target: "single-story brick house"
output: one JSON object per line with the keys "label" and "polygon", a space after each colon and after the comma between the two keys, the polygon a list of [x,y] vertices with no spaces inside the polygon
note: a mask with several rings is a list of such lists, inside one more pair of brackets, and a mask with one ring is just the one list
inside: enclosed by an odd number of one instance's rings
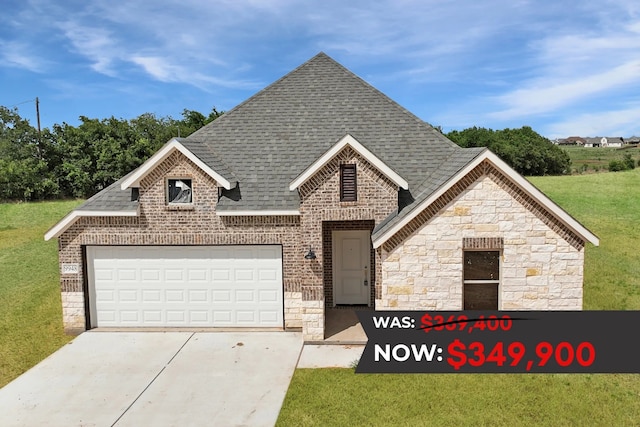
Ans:
{"label": "single-story brick house", "polygon": [[388,310],[456,310],[473,308],[516,310],[581,310],[585,242],[598,245],[598,238],[490,151],[480,148],[463,149],[321,52],[310,60],[187,138],[174,138],[137,169],[86,201],[47,232],[45,239],[58,238],[64,326],[69,333],[99,327],[235,327],[301,329],[306,340],[323,340],[325,308],[346,305]]}

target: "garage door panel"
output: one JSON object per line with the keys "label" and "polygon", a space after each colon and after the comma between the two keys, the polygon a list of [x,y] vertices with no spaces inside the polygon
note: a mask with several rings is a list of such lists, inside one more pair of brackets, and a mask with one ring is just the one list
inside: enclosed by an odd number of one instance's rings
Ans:
{"label": "garage door panel", "polygon": [[181,289],[169,289],[165,291],[165,301],[168,303],[173,303],[178,302],[183,303],[186,301],[185,294],[185,290]]}
{"label": "garage door panel", "polygon": [[254,277],[254,271],[255,270],[246,268],[242,269],[240,268],[235,270],[235,280],[236,282],[241,281],[249,281],[253,282],[255,280]]}
{"label": "garage door panel", "polygon": [[[147,310],[142,310],[142,320],[144,324],[151,325],[159,325],[163,323],[163,315],[162,317],[163,312],[160,310]],[[135,321],[132,316],[132,322],[137,322],[137,317]]]}
{"label": "garage door panel", "polygon": [[109,269],[100,268],[96,268],[95,271],[95,279],[98,281],[112,281],[113,279],[113,271]]}
{"label": "garage door panel", "polygon": [[99,312],[98,313],[98,321],[115,323],[117,319],[116,311],[114,310],[113,310],[104,309]]}
{"label": "garage door panel", "polygon": [[118,298],[120,302],[136,302],[138,299],[138,293],[136,290],[128,289],[122,289],[118,291]]}
{"label": "garage door panel", "polygon": [[213,290],[212,293],[212,301],[215,302],[219,302],[223,303],[226,302],[230,302],[232,301],[231,296],[231,291],[229,290]]}
{"label": "garage door panel", "polygon": [[142,302],[146,303],[159,302],[162,300],[162,293],[160,289],[146,289],[142,291]]}
{"label": "garage door panel", "polygon": [[207,310],[190,310],[189,313],[189,319],[191,324],[198,324],[205,325],[210,323],[210,319],[209,314]]}
{"label": "garage door panel", "polygon": [[255,298],[254,291],[252,290],[246,289],[248,290],[237,290],[235,293],[235,301],[239,303],[251,302],[255,302]]}
{"label": "garage door panel", "polygon": [[229,246],[157,247],[146,246],[142,247],[87,247],[89,269],[92,326],[203,326],[226,327],[238,326],[261,327],[283,327],[282,251],[280,246]]}
{"label": "garage door panel", "polygon": [[189,282],[193,282],[200,281],[204,282],[209,281],[208,276],[208,271],[205,269],[189,269],[188,272],[188,278]]}
{"label": "garage door panel", "polygon": [[275,311],[268,311],[264,310],[259,313],[261,322],[274,322],[277,320],[278,316],[278,312],[274,310]]}
{"label": "garage door panel", "polygon": [[252,324],[256,323],[256,315],[255,311],[251,310],[236,310],[236,320],[238,324]]}
{"label": "garage door panel", "polygon": [[[141,316],[140,317],[140,312],[136,310],[121,310],[123,309],[116,311],[119,315],[120,321],[123,323],[135,324],[139,323]],[[117,315],[116,318],[118,317]]]}
{"label": "garage door panel", "polygon": [[212,278],[213,282],[223,282],[230,281],[231,275],[230,276],[230,271],[227,269],[214,269],[216,270],[212,270]]}
{"label": "garage door panel", "polygon": [[259,298],[259,302],[264,303],[276,303],[278,300],[278,293],[274,291],[268,290],[261,290],[258,292]]}
{"label": "garage door panel", "polygon": [[169,323],[177,325],[186,325],[186,314],[184,310],[166,310],[167,323]]}
{"label": "garage door panel", "polygon": [[96,300],[99,302],[114,302],[115,300],[115,291],[110,289],[108,290],[100,290],[96,292]]}
{"label": "garage door panel", "polygon": [[196,290],[188,290],[188,301],[191,302],[196,302],[200,303],[205,302],[209,302],[209,290],[205,289],[200,289]]}
{"label": "garage door panel", "polygon": [[183,282],[185,278],[184,277],[184,273],[182,269],[178,270],[179,269],[166,269],[165,272],[165,279],[166,281],[170,281]]}

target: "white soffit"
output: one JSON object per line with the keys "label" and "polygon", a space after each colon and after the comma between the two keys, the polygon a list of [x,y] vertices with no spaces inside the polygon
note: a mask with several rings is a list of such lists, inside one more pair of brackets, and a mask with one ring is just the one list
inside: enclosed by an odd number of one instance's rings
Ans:
{"label": "white soffit", "polygon": [[151,157],[146,161],[125,180],[121,183],[121,189],[125,190],[132,187],[140,187],[140,181],[158,165],[163,161],[175,150],[180,152],[227,190],[231,190],[231,183],[224,177],[217,173],[195,155],[182,144],[177,139],[173,138]]}
{"label": "white soffit", "polygon": [[355,151],[363,157],[374,166],[390,180],[403,189],[408,189],[408,182],[405,180],[354,138],[351,135],[347,134],[319,158],[301,174],[295,180],[290,183],[289,189],[292,191],[296,189],[310,178],[330,161],[344,148],[348,145]]}
{"label": "white soffit", "polygon": [[577,234],[597,247],[600,239],[583,226],[575,219],[522,176],[513,169],[496,155],[488,150],[486,150],[461,170],[453,177],[425,200],[417,206],[406,216],[400,221],[372,242],[374,248],[378,248],[398,232],[425,209],[447,191],[456,183],[481,163],[486,160],[493,164],[496,168],[514,182],[530,196]]}
{"label": "white soffit", "polygon": [[109,217],[122,217],[137,216],[138,214],[137,210],[135,211],[92,211],[74,210],[66,216],[46,233],[43,239],[46,241],[59,236],[72,225],[81,217],[85,216],[90,217],[96,216]]}

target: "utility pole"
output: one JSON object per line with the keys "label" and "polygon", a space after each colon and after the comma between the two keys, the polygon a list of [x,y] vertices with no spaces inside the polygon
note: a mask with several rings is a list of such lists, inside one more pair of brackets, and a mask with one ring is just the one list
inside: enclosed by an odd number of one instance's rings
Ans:
{"label": "utility pole", "polygon": [[40,113],[39,106],[39,99],[37,96],[35,99],[36,110],[37,118],[37,123],[38,135],[42,134],[41,133]]}

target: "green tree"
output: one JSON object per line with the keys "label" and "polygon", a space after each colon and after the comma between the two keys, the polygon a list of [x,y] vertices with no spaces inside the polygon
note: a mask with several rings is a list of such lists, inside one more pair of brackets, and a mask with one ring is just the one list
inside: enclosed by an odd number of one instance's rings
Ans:
{"label": "green tree", "polygon": [[61,197],[88,197],[101,190],[140,165],[173,137],[180,136],[185,137],[224,114],[213,108],[208,117],[196,111],[184,109],[180,121],[169,117],[159,117],[149,112],[130,120],[114,118],[99,119],[80,116],[80,125],[55,124],[50,131],[46,129],[40,133],[30,125],[28,121],[20,117],[16,110],[0,107],[0,200],[17,199],[26,200]]}
{"label": "green tree", "polygon": [[487,147],[518,172],[524,175],[556,175],[569,173],[571,165],[570,159],[567,153],[536,132],[531,128],[526,126],[519,129],[507,129],[495,131],[490,129],[473,127],[460,131],[452,131],[448,133],[447,137],[462,147]]}
{"label": "green tree", "polygon": [[58,158],[56,147],[52,140],[50,133],[46,130],[40,133],[18,114],[17,110],[13,110],[0,106],[0,200],[31,200],[56,197],[59,193],[55,177],[51,170]]}

